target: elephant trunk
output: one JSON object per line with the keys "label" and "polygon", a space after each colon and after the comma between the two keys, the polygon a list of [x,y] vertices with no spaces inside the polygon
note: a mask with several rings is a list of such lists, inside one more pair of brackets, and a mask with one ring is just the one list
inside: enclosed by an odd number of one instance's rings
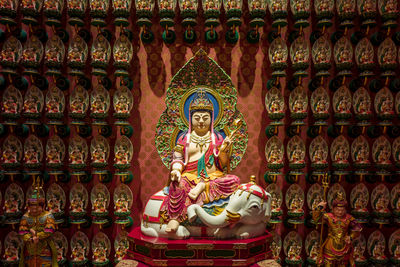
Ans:
{"label": "elephant trunk", "polygon": [[196,214],[203,223],[210,227],[215,228],[224,227],[230,224],[229,217],[227,217],[227,213],[226,209],[220,214],[216,216],[213,216],[204,211],[205,210],[198,205],[193,205],[193,208]]}

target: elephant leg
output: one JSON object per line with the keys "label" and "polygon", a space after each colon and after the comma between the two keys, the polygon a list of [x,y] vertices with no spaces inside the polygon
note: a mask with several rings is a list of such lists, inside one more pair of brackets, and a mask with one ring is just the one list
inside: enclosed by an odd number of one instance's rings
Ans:
{"label": "elephant leg", "polygon": [[151,223],[147,223],[147,225],[143,223],[141,225],[141,229],[142,233],[148,236],[154,237],[158,237],[174,239],[184,239],[189,238],[190,234],[189,230],[185,227],[181,225],[179,225],[176,231],[171,233],[166,232],[167,225],[165,224]]}
{"label": "elephant leg", "polygon": [[165,231],[169,233],[176,232],[180,224],[179,221],[173,219],[168,222],[168,223]]}
{"label": "elephant leg", "polygon": [[184,239],[189,238],[190,234],[189,230],[185,227],[181,225],[180,225],[177,230],[176,233],[176,237],[177,235],[178,239]]}
{"label": "elephant leg", "polygon": [[229,227],[225,227],[217,228],[214,232],[214,237],[218,239],[226,239],[231,238],[235,236],[235,233],[237,229],[236,225],[235,227],[231,228]]}
{"label": "elephant leg", "polygon": [[155,237],[159,237],[160,233],[153,228],[151,224],[149,224],[142,222],[141,225],[141,232],[146,235],[148,236]]}
{"label": "elephant leg", "polygon": [[162,224],[161,227],[158,225],[156,229],[159,233],[159,236],[164,238],[173,239],[187,239],[191,235],[188,229],[185,227],[181,225],[180,224],[175,232],[166,232],[167,226],[166,224]]}
{"label": "elephant leg", "polygon": [[260,223],[255,225],[251,224],[246,224],[240,225],[235,233],[236,237],[236,238],[243,239],[251,238],[253,237],[262,235],[266,230],[265,231],[266,226],[265,223]]}

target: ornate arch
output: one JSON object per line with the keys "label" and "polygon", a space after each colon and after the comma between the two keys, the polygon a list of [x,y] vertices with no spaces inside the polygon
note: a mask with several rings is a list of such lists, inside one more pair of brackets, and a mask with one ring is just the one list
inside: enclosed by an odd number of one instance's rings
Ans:
{"label": "ornate arch", "polygon": [[169,168],[172,157],[172,149],[174,148],[177,138],[188,130],[189,109],[189,105],[198,88],[204,89],[214,106],[214,129],[224,136],[228,135],[232,131],[236,128],[234,121],[240,118],[243,122],[236,134],[231,153],[231,170],[235,168],[241,160],[246,150],[248,139],[248,135],[247,126],[244,120],[242,113],[236,109],[237,97],[237,91],[230,78],[220,66],[206,54],[206,52],[201,48],[175,75],[172,79],[166,93],[166,109],[161,115],[156,128],[156,136],[155,141],[157,150],[165,166]]}

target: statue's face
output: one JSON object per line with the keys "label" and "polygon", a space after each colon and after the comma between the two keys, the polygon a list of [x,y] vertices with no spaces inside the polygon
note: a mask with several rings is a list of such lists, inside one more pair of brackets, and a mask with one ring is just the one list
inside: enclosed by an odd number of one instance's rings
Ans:
{"label": "statue's face", "polygon": [[192,118],[192,129],[197,132],[203,132],[210,129],[211,121],[211,117],[209,112],[205,111],[197,111],[193,113]]}
{"label": "statue's face", "polygon": [[31,203],[29,207],[30,213],[30,214],[35,215],[36,215],[40,214],[43,210],[43,208],[39,205],[35,203]]}
{"label": "statue's face", "polygon": [[343,217],[346,213],[346,208],[344,207],[334,207],[333,210],[333,214],[337,217]]}

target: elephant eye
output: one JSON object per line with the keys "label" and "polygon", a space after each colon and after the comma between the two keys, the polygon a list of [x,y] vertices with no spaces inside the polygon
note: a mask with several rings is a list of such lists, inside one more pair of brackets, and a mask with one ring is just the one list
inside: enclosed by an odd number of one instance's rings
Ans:
{"label": "elephant eye", "polygon": [[254,204],[249,208],[254,209],[258,209],[259,208],[258,205]]}

